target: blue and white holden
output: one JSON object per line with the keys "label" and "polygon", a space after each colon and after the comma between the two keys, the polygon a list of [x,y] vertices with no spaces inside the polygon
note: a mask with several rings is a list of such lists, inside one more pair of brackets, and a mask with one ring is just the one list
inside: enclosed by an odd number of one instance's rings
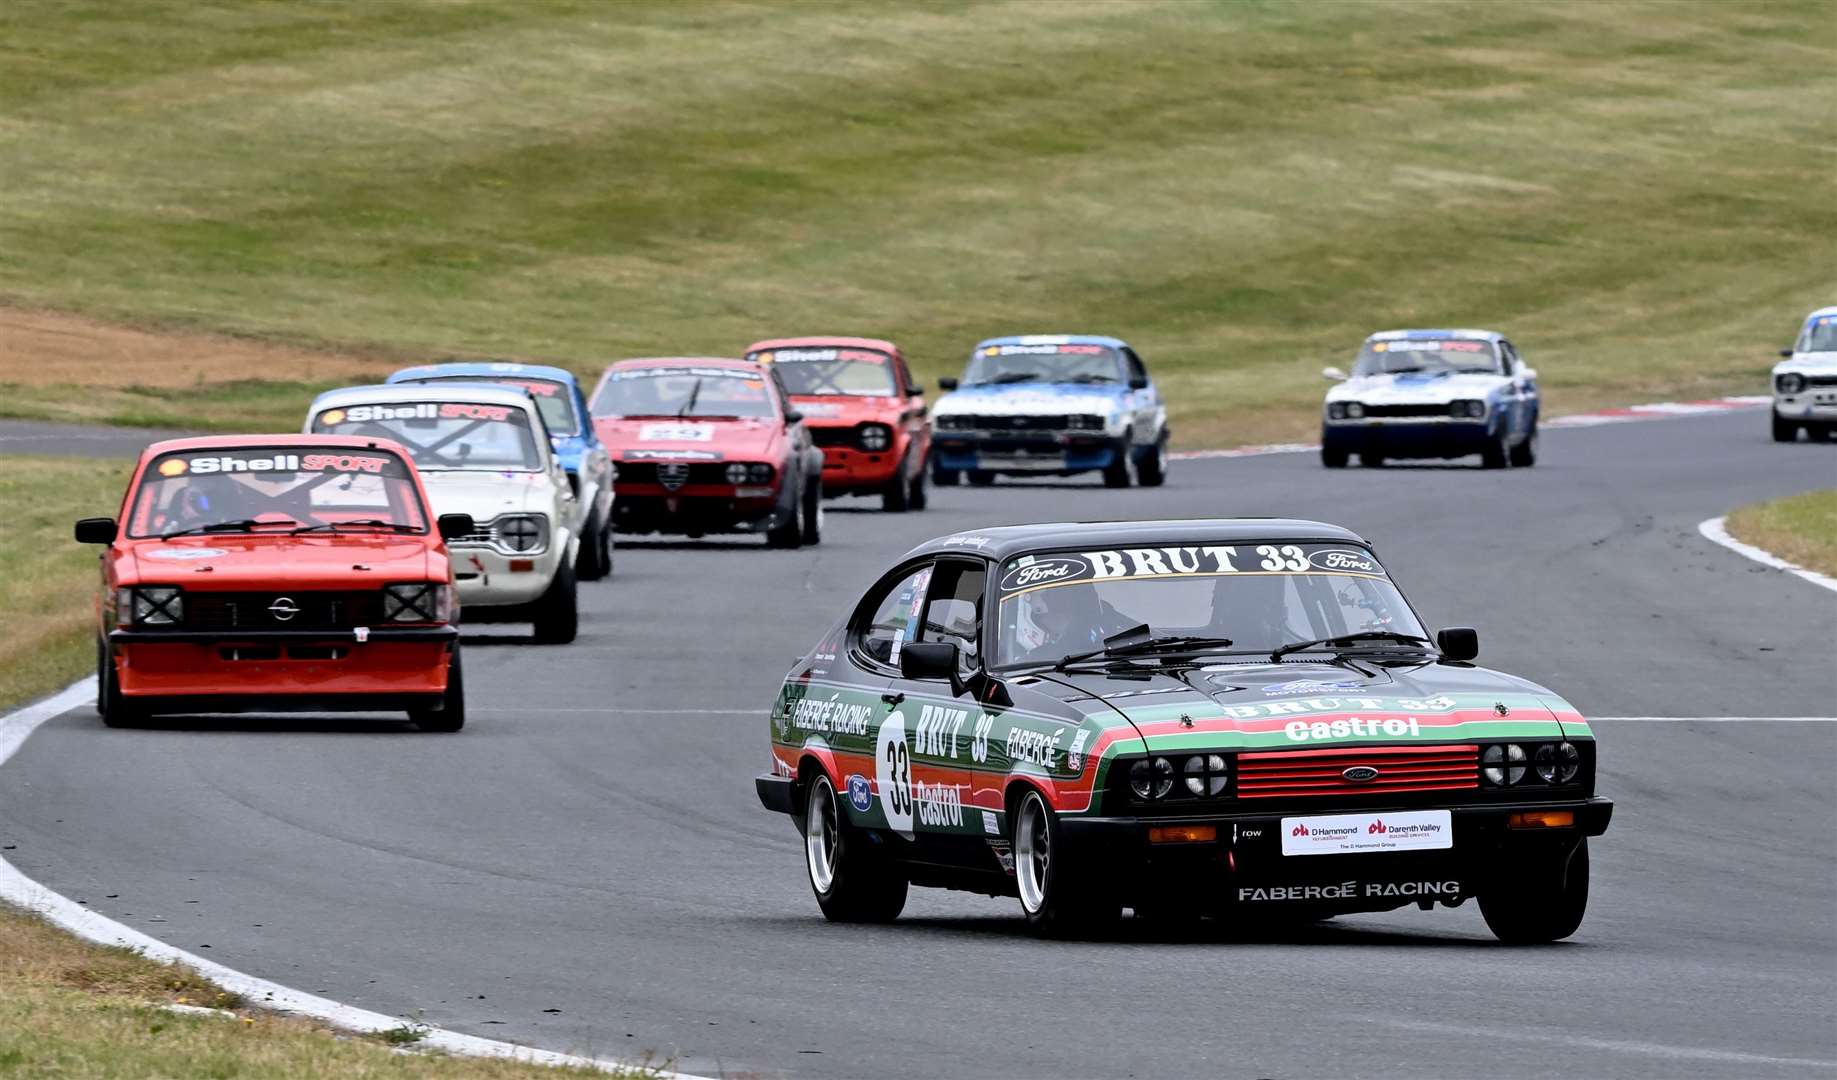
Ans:
{"label": "blue and white holden", "polygon": [[1795,442],[1800,428],[1805,429],[1809,438],[1837,439],[1837,305],[1817,310],[1808,316],[1793,347],[1779,351],[1783,360],[1772,369],[1772,435],[1776,442]]}
{"label": "blue and white holden", "polygon": [[1323,375],[1339,384],[1328,391],[1323,408],[1322,463],[1329,468],[1344,467],[1353,453],[1367,466],[1380,466],[1388,459],[1455,458],[1478,453],[1485,468],[1535,465],[1540,400],[1535,371],[1524,364],[1513,344],[1498,332],[1470,329],[1412,329],[1374,333],[1362,344],[1350,376],[1336,367],[1325,368]]}
{"label": "blue and white holden", "polygon": [[998,476],[1070,475],[1099,470],[1107,487],[1128,487],[1132,476],[1143,486],[1160,486],[1166,478],[1169,432],[1165,405],[1137,352],[1118,338],[1086,335],[1030,335],[989,339],[976,345],[962,379],[940,379],[944,394],[933,408],[932,481],[941,486],[955,485],[966,474],[971,484],[988,485]]}

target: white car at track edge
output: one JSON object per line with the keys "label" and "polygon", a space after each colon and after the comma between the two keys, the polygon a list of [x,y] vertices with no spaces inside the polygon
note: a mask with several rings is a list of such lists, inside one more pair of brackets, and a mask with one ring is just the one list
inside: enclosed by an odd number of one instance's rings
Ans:
{"label": "white car at track edge", "polygon": [[1795,442],[1800,429],[1804,428],[1810,438],[1837,439],[1837,305],[1813,311],[1806,319],[1793,347],[1779,351],[1784,360],[1774,366],[1771,376],[1772,404],[1772,437],[1777,442]]}
{"label": "white car at track edge", "polygon": [[577,624],[575,564],[586,508],[576,496],[554,451],[538,406],[526,392],[475,384],[387,385],[347,388],[320,394],[308,409],[305,432],[388,438],[408,448],[436,514],[468,513],[478,525],[474,533],[447,541],[465,622],[531,621],[537,642],[559,644],[574,640]]}

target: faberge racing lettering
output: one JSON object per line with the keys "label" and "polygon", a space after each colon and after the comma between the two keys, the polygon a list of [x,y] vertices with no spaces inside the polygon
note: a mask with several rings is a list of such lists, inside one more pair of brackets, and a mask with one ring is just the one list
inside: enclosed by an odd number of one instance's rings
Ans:
{"label": "faberge racing lettering", "polygon": [[1000,586],[1003,593],[1051,585],[1184,575],[1215,576],[1227,574],[1293,574],[1324,573],[1378,577],[1386,575],[1382,566],[1368,552],[1339,545],[1205,545],[1129,548],[1022,557],[1007,564]]}
{"label": "faberge racing lettering", "polygon": [[791,725],[799,730],[837,735],[866,737],[870,734],[869,722],[875,711],[867,705],[833,699],[825,701],[806,699],[798,700],[791,710]]}
{"label": "faberge racing lettering", "polygon": [[1286,902],[1320,900],[1345,900],[1362,898],[1402,898],[1455,897],[1461,895],[1461,883],[1456,881],[1363,882],[1354,880],[1337,883],[1276,886],[1240,887],[1237,891],[1237,900],[1241,902]]}
{"label": "faberge racing lettering", "polygon": [[1064,735],[1063,730],[1050,735],[1018,727],[1010,728],[1006,741],[1008,755],[1013,761],[1030,763],[1045,769],[1052,769],[1058,750],[1059,741]]}

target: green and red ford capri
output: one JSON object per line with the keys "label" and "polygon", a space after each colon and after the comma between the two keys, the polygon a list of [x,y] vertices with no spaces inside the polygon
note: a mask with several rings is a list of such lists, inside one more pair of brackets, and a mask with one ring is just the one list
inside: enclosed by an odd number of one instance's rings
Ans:
{"label": "green and red ford capri", "polygon": [[1613,803],[1595,794],[1596,744],[1587,722],[1564,699],[1536,683],[1475,665],[1477,634],[1466,627],[1427,632],[1367,542],[1341,527],[1304,520],[1245,519],[1011,526],[940,537],[902,557],[789,673],[771,713],[771,770],[755,780],[764,807],[792,816],[804,839],[806,869],[823,914],[837,921],[891,921],[914,884],[1017,897],[1028,924],[1051,934],[1098,932],[1129,908],[1140,918],[1308,916],[1478,902],[1489,928],[1506,942],[1546,942],[1574,934],[1587,906],[1590,838],[1606,831]]}

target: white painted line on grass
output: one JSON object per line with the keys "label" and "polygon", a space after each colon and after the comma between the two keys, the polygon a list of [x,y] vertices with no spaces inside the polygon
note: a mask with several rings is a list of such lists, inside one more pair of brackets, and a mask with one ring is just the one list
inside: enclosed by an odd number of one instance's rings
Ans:
{"label": "white painted line on grass", "polygon": [[1758,547],[1742,542],[1728,533],[1726,526],[1727,517],[1716,517],[1700,523],[1697,529],[1703,536],[1715,543],[1761,564],[1790,573],[1823,588],[1837,592],[1837,579],[1784,560]]}
{"label": "white painted line on grass", "polygon": [[[402,1028],[411,1021],[351,1006],[240,972],[163,942],[92,911],[30,879],[0,857],[0,898],[34,913],[78,937],[98,944],[129,947],[158,962],[182,964],[243,998],[252,1005],[275,1012],[313,1018],[342,1029],[362,1033],[378,1033]],[[460,1055],[514,1060],[533,1064],[595,1068],[607,1071],[636,1068],[632,1063],[560,1053],[429,1027],[414,1045]],[[4,765],[37,727],[60,714],[93,702],[97,683],[92,675],[47,699],[0,717],[0,765]],[[704,1080],[685,1074],[659,1072],[648,1074],[678,1080]]]}

